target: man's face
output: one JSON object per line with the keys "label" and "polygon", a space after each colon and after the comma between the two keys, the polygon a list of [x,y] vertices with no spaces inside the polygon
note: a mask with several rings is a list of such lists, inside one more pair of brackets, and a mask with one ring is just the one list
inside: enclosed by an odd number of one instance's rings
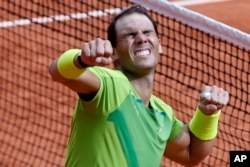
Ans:
{"label": "man's face", "polygon": [[161,46],[158,38],[153,26],[152,22],[145,16],[137,13],[135,13],[128,15],[124,16],[118,20],[116,24],[117,40],[117,44],[114,50],[115,55],[119,60],[119,64],[121,69],[130,73],[140,73],[145,72],[149,70],[153,70],[157,64],[159,60],[159,54],[161,51]]}

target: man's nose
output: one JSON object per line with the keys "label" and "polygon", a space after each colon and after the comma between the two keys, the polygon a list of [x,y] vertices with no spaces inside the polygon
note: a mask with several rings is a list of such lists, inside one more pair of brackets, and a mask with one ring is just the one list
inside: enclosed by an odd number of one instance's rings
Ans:
{"label": "man's nose", "polygon": [[142,43],[147,42],[147,37],[143,32],[139,31],[136,35],[135,40],[136,43]]}

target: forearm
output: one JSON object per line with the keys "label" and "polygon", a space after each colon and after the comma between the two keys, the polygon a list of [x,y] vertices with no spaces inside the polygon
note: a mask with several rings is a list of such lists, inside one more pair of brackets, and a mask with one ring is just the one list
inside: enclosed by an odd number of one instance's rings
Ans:
{"label": "forearm", "polygon": [[72,90],[78,93],[89,94],[95,93],[98,89],[100,84],[98,79],[95,75],[88,71],[87,70],[87,64],[86,66],[85,64],[83,68],[83,63],[79,62],[79,56],[80,50],[76,49],[72,49],[63,53],[59,58],[54,60],[49,69],[49,72],[53,80],[58,82],[66,86]]}
{"label": "forearm", "polygon": [[198,108],[197,109],[194,115],[189,124],[188,128],[190,135],[189,154],[190,160],[191,162],[195,162],[197,160],[202,160],[208,155],[211,153],[217,133],[218,129],[218,124],[221,111],[216,111],[218,112],[209,115],[205,114]]}
{"label": "forearm", "polygon": [[69,80],[75,79],[79,76],[80,76],[83,71],[84,73],[84,70],[79,63],[77,57],[80,52],[80,50],[78,49],[70,49],[65,52],[58,58],[54,60],[49,69],[50,74],[55,81],[61,82]]}
{"label": "forearm", "polygon": [[190,132],[190,142],[188,151],[189,157],[189,163],[193,165],[196,165],[202,162],[211,152],[216,139],[215,138],[210,140],[202,140],[198,138]]}
{"label": "forearm", "polygon": [[193,117],[190,121],[189,124],[184,127],[182,133],[177,137],[171,141],[169,141],[167,147],[165,151],[165,155],[173,160],[186,166],[192,166],[196,165],[202,161],[208,155],[209,155],[212,150],[214,143],[215,139],[217,135],[219,119],[221,112],[222,107],[228,103],[229,97],[229,93],[222,89],[216,86],[205,86],[201,94],[201,98],[197,109]]}

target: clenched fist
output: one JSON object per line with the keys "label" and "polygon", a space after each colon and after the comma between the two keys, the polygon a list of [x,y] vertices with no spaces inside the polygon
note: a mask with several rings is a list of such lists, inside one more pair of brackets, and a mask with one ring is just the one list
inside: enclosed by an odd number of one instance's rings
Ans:
{"label": "clenched fist", "polygon": [[215,86],[205,86],[201,93],[200,101],[198,106],[203,113],[208,114],[212,114],[219,110],[221,110],[223,106],[227,105],[227,104],[229,100],[229,93],[223,89],[219,87]]}
{"label": "clenched fist", "polygon": [[113,49],[111,44],[109,40],[104,40],[100,38],[97,38],[97,39],[87,42],[84,43],[81,49],[81,53],[80,53],[82,61],[89,66],[95,66],[93,65],[101,66],[105,66],[109,65],[113,62],[112,57],[113,53]]}

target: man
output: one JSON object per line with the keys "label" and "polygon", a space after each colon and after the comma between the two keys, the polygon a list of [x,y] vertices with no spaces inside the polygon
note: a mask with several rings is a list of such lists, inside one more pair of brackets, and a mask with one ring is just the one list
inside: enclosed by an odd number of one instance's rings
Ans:
{"label": "man", "polygon": [[[78,93],[79,97],[72,120],[72,127],[67,148],[67,152],[65,166],[110,167],[151,167],[160,166],[162,157],[165,156],[177,162],[186,166],[192,166],[199,163],[211,152],[217,132],[217,125],[222,107],[228,103],[229,97],[228,93],[224,90],[216,86],[205,86],[195,114],[188,125],[185,125],[175,117],[171,107],[152,94],[155,68],[158,63],[160,54],[162,50],[156,25],[152,18],[147,14],[145,9],[139,6],[134,6],[118,14],[108,28],[108,41],[98,38],[89,42],[84,43],[81,49],[71,49],[65,52],[50,65],[50,73],[53,79]],[[115,68],[114,70],[102,67],[114,63]]]}

